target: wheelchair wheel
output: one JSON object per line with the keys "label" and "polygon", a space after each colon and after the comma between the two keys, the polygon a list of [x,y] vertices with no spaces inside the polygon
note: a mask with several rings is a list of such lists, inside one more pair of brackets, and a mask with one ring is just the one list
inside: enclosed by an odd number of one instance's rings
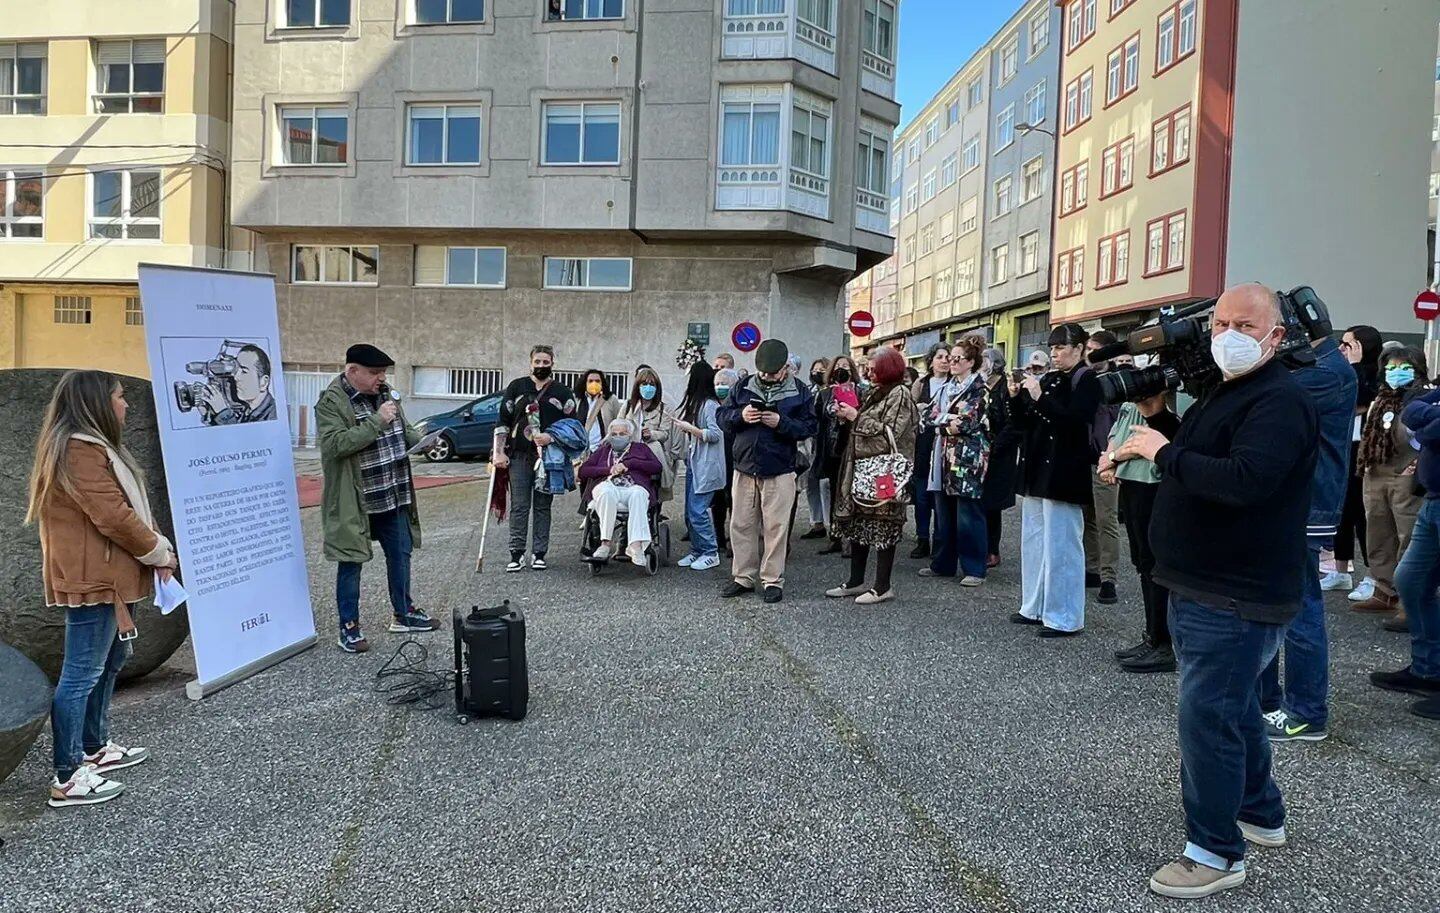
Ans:
{"label": "wheelchair wheel", "polygon": [[661,563],[668,564],[670,561],[672,540],[671,535],[671,527],[668,521],[661,521],[657,543],[658,559]]}
{"label": "wheelchair wheel", "polygon": [[652,546],[646,553],[646,563],[645,567],[646,571],[649,576],[655,576],[659,571],[661,564],[661,559],[656,548]]}
{"label": "wheelchair wheel", "polygon": [[589,570],[589,575],[593,577],[599,576],[603,568],[604,562],[591,560],[587,562]]}

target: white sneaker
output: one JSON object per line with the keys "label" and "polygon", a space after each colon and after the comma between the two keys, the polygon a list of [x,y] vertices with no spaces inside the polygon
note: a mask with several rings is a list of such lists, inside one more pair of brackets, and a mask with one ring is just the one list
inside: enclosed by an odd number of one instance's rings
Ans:
{"label": "white sneaker", "polygon": [[611,545],[601,544],[592,553],[591,560],[596,562],[608,560],[613,553],[613,549]]}
{"label": "white sneaker", "polygon": [[1279,720],[1285,717],[1285,713],[1283,709],[1278,710],[1262,714],[1262,718],[1267,725],[1273,725]]}
{"label": "white sneaker", "polygon": [[1357,587],[1348,594],[1347,599],[1353,602],[1361,602],[1373,598],[1376,584],[1373,578],[1366,576]]}
{"label": "white sneaker", "polygon": [[65,783],[61,783],[53,776],[47,803],[50,807],[60,807],[99,804],[110,800],[121,794],[125,788],[123,784],[103,777],[87,765],[82,764]]}
{"label": "white sneaker", "polygon": [[679,560],[676,564],[680,567],[690,567],[698,560],[700,560],[699,556],[693,554],[689,554]]}
{"label": "white sneaker", "polygon": [[85,754],[83,763],[102,775],[111,771],[131,767],[144,762],[149,756],[148,749],[138,747],[128,748],[118,745],[112,740],[94,754]]}
{"label": "white sneaker", "polygon": [[689,566],[692,570],[701,571],[709,570],[720,566],[720,559],[718,555],[707,555],[696,558]]}
{"label": "white sneaker", "polygon": [[1321,589],[1327,591],[1349,590],[1354,585],[1351,574],[1345,572],[1331,571],[1322,575],[1320,579]]}
{"label": "white sneaker", "polygon": [[626,549],[632,563],[637,566],[643,567],[647,566],[647,558],[646,551],[649,545],[648,541],[644,542],[634,543]]}
{"label": "white sneaker", "polygon": [[1263,828],[1237,819],[1237,824],[1245,840],[1256,845],[1269,848],[1277,848],[1284,847],[1287,842],[1287,836],[1284,826],[1274,829]]}

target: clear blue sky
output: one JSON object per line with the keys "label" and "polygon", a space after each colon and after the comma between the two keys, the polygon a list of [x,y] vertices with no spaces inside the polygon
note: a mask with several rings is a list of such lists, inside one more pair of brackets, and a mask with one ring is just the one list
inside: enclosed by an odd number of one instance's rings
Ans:
{"label": "clear blue sky", "polygon": [[902,0],[900,8],[898,98],[902,106],[901,125],[908,124],[935,93],[975,51],[1029,0]]}

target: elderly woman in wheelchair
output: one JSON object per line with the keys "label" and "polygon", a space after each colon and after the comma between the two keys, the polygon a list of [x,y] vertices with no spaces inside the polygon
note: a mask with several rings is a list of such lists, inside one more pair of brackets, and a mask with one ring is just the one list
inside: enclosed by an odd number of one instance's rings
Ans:
{"label": "elderly woman in wheelchair", "polygon": [[[614,538],[621,513],[625,514],[626,553],[634,564],[646,567],[653,537],[651,522],[652,507],[658,503],[658,487],[663,467],[652,449],[640,440],[630,420],[618,418],[611,422],[605,439],[578,470],[593,517],[587,520],[587,545],[595,546],[588,559],[596,568],[615,554]],[[598,530],[599,545],[594,545],[591,529]]]}

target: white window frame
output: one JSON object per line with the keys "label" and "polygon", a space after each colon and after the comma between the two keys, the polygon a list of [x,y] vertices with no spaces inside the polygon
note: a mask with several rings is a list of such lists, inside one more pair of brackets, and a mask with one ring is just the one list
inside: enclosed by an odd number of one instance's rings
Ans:
{"label": "white window frame", "polygon": [[907,164],[912,164],[919,159],[920,151],[920,143],[918,139],[911,139],[907,145],[906,154],[906,160]]}
{"label": "white window frame", "polygon": [[[830,178],[829,167],[833,142],[833,109],[828,105],[823,106],[796,93],[791,102],[788,130],[783,132],[789,140],[789,170],[825,180]],[[806,128],[804,135],[806,139],[807,165],[814,164],[808,160],[813,151],[814,141],[817,137],[813,129],[817,117],[824,121],[823,131],[819,138],[822,142],[820,170],[802,166],[794,161],[794,143],[800,114],[805,114]]]}
{"label": "white window frame", "polygon": [[1022,276],[1033,274],[1039,270],[1038,254],[1039,232],[1030,232],[1019,236],[1020,256],[1019,268],[1015,275]]}
{"label": "white window frame", "polygon": [[[10,80],[13,90],[11,94],[0,96],[0,116],[19,115],[41,116],[46,114],[48,89],[48,42],[0,42],[0,47],[5,53],[0,59],[9,69]],[[40,69],[40,86],[38,94],[20,93],[20,64],[22,60],[37,60],[41,60]],[[18,110],[23,104],[35,109],[27,111]]]}
{"label": "white window frame", "polygon": [[[870,53],[892,64],[895,60],[897,4],[889,0],[862,0],[862,51]],[[888,8],[888,18],[889,26],[887,47],[880,48],[880,21],[885,18],[881,13]]]}
{"label": "white window frame", "polygon": [[[797,0],[796,7],[796,16],[799,21],[815,27],[834,36],[835,30],[836,0]],[[803,8],[807,5],[821,5],[823,4],[828,14],[825,21],[821,22],[807,16]]]}
{"label": "white window frame", "polygon": [[[164,170],[157,166],[121,169],[102,169],[107,172],[118,173],[121,178],[122,214],[116,218],[103,218],[95,216],[95,180],[97,172],[87,172],[86,203],[86,240],[154,244],[163,242]],[[145,173],[154,172],[158,179],[157,202],[158,215],[154,217],[135,217],[130,214],[133,201],[133,177],[135,173]],[[121,227],[121,235],[118,239],[95,235],[95,227],[117,225]],[[156,238],[131,238],[131,232],[136,226],[152,226],[156,228]]]}
{"label": "white window frame", "polygon": [[[301,285],[353,286],[374,287],[378,285],[379,273],[379,245],[353,244],[349,245],[292,243],[290,253],[290,280],[292,284]],[[298,278],[298,251],[302,248],[318,248],[321,252],[318,264],[318,274],[321,278],[307,280]],[[355,250],[368,250],[374,252],[376,276],[374,280],[354,280],[354,254]],[[332,251],[344,251],[348,252],[345,258],[351,279],[347,280],[327,280],[323,278],[326,273],[325,264]]]}
{"label": "white window frame", "polygon": [[[947,188],[957,183],[959,174],[958,156],[957,153],[952,153],[942,160],[941,171],[941,186]],[[1440,118],[1437,118],[1437,122],[1440,122]]]}
{"label": "white window frame", "polygon": [[967,84],[967,110],[971,110],[983,102],[983,77],[976,77]]}
{"label": "white window frame", "polygon": [[[486,133],[486,120],[484,106],[477,102],[446,103],[442,102],[411,102],[404,105],[405,124],[403,153],[405,166],[418,168],[479,166],[484,160]],[[451,118],[451,109],[473,109],[478,112],[479,127],[475,157],[474,161],[448,161]],[[442,160],[437,162],[419,162],[411,159],[416,110],[440,110],[440,118],[421,118],[428,120],[442,120],[442,135],[441,142]],[[584,115],[582,111],[582,122],[581,149],[583,150]],[[583,163],[594,165],[600,163]],[[617,131],[617,147],[619,142]]]}
{"label": "white window frame", "polygon": [[[278,167],[289,168],[347,168],[351,163],[349,156],[352,136],[350,111],[349,106],[317,104],[282,104],[277,107],[276,115],[279,132],[279,149],[274,161]],[[318,121],[321,117],[321,112],[332,112],[325,116],[333,118],[336,112],[345,119],[346,127],[345,157],[336,162],[317,162],[316,158],[319,142]],[[287,134],[286,121],[305,111],[309,112],[311,125],[310,162],[288,162],[290,143]]]}
{"label": "white window frame", "polygon": [[991,278],[991,285],[996,286],[1009,281],[1009,242],[994,246],[990,252]]}
{"label": "white window frame", "polygon": [[928,202],[936,197],[938,190],[938,174],[936,169],[932,169],[925,174],[922,180],[922,202]]}
{"label": "white window frame", "polygon": [[961,163],[962,175],[968,174],[980,166],[980,140],[978,135],[967,141],[962,150],[961,157]]}
{"label": "white window frame", "polygon": [[[583,0],[582,11],[580,15],[570,16],[565,13],[565,0],[562,0],[560,12],[552,15],[547,12],[547,21],[564,22],[615,21],[624,19],[626,15],[625,0],[620,0],[620,9],[617,15],[603,15],[603,8],[604,0]],[[588,8],[591,3],[599,4],[602,14],[598,15],[592,15],[587,12]]]}
{"label": "white window frame", "polygon": [[1000,218],[1010,213],[1014,208],[1014,198],[1013,175],[1007,174],[994,181],[992,186],[993,190],[994,213],[992,218]]}
{"label": "white window frame", "polygon": [[914,212],[918,208],[919,202],[919,187],[918,183],[908,187],[905,192],[905,203],[904,214],[908,215]]}
{"label": "white window frame", "polygon": [[[93,113],[110,115],[127,114],[159,115],[165,113],[165,86],[168,67],[168,49],[163,38],[132,39],[106,39],[95,40],[94,89],[92,99]],[[162,47],[161,72],[161,87],[159,91],[135,91],[135,47],[136,43],[159,43]],[[127,65],[129,69],[128,92],[103,92],[102,81],[105,67],[110,65],[99,61],[101,46],[124,43],[129,44],[129,56]],[[135,111],[135,100],[155,98],[160,100],[159,111]],[[103,99],[126,100],[126,110],[105,112],[100,109]]]}
{"label": "white window frame", "polygon": [[[418,260],[422,247],[438,247],[444,251],[444,275],[441,283],[432,283],[415,281],[415,287],[434,288],[449,288],[506,289],[508,280],[508,250],[505,246],[487,245],[433,245],[417,244],[414,249],[414,257]],[[501,255],[501,275],[498,283],[472,283],[452,282],[450,272],[450,252],[459,249],[479,251],[499,251]],[[414,275],[418,275],[417,268]]]}
{"label": "white window frame", "polygon": [[1030,46],[1027,61],[1032,60],[1048,47],[1050,36],[1050,15],[1048,9],[1031,19],[1029,27]]}
{"label": "white window frame", "polygon": [[971,257],[959,263],[955,269],[955,295],[961,295],[973,293],[975,289],[975,258]]}
{"label": "white window frame", "polygon": [[935,223],[931,222],[922,227],[919,233],[919,253],[922,257],[931,254],[935,250],[936,228]]}
{"label": "white window frame", "polygon": [[[962,202],[959,211],[959,218],[960,222],[959,233],[962,237],[978,229],[979,225],[979,202],[977,196],[972,196]],[[972,211],[967,219],[966,213],[967,207]]]}
{"label": "white window frame", "polygon": [[[623,157],[624,137],[624,105],[618,100],[593,99],[589,100],[547,99],[541,104],[541,165],[545,167],[570,168],[602,168],[619,166]],[[584,159],[587,116],[590,108],[613,108],[617,116],[616,133],[616,154],[613,160],[596,160],[588,161]],[[580,131],[577,147],[578,160],[574,161],[555,161],[550,158],[549,139],[550,112],[554,109],[580,107]],[[482,119],[482,146],[484,126]]]}
{"label": "white window frame", "polygon": [[[889,141],[884,136],[862,127],[858,131],[857,155],[863,155],[863,161],[857,161],[856,180],[857,188],[883,197],[889,192],[884,177],[888,170],[884,163],[888,163]],[[878,150],[882,163],[878,186],[872,186],[874,155]]]}
{"label": "white window frame", "polygon": [[1018,34],[1011,37],[1001,48],[999,53],[998,76],[997,87],[1002,87],[1014,79],[1018,72],[1019,58],[1019,38]]}
{"label": "white window frame", "polygon": [[422,22],[419,18],[419,0],[405,0],[410,12],[410,24],[420,28],[426,28],[457,25],[464,26],[471,26],[486,22],[490,11],[490,6],[497,0],[482,0],[481,16],[477,19],[454,19],[454,6],[455,0],[444,0],[446,8],[446,17],[443,21],[435,22]]}
{"label": "white window frame", "polygon": [[[633,290],[634,278],[634,259],[629,257],[567,257],[545,256],[542,262],[542,288],[549,290],[556,290],[576,292],[629,292]],[[625,286],[601,286],[588,284],[589,264],[595,261],[609,261],[624,262],[628,264],[629,280]],[[583,264],[585,284],[579,285],[561,285],[551,284],[549,277],[549,262],[562,260]]]}
{"label": "white window frame", "polygon": [[1013,102],[996,115],[996,131],[995,148],[991,155],[997,154],[1014,143],[1015,135],[1015,105]]}
{"label": "white window frame", "polygon": [[938,140],[940,132],[940,120],[938,115],[928,122],[925,129],[924,144],[927,149],[935,144]]}
{"label": "white window frame", "polygon": [[307,23],[296,23],[290,21],[290,5],[288,0],[276,0],[279,7],[278,13],[282,28],[291,29],[341,29],[348,28],[354,23],[355,15],[353,0],[347,4],[347,14],[346,21],[342,23],[321,23],[320,18],[324,5],[322,0],[314,0],[314,15],[311,21]]}
{"label": "white window frame", "polygon": [[955,239],[955,233],[956,213],[953,209],[942,214],[939,220],[938,234],[939,236],[938,240],[941,245],[947,244]]}
{"label": "white window frame", "polygon": [[[13,242],[39,242],[44,240],[44,217],[46,182],[46,175],[42,168],[0,167],[0,241]],[[39,178],[41,185],[41,212],[39,216],[14,216],[18,192],[18,182],[32,177]],[[40,236],[14,236],[13,231],[15,225],[40,225]]]}
{"label": "white window frame", "polygon": [[1025,124],[1032,127],[1042,125],[1047,119],[1046,105],[1047,101],[1047,80],[1043,78],[1028,90],[1024,98],[1024,103]]}
{"label": "white window frame", "polygon": [[[1021,167],[1022,182],[1020,203],[1023,205],[1036,199],[1043,195],[1045,190],[1044,179],[1044,154],[1038,155],[1023,163]],[[1032,176],[1034,185],[1032,194]]]}

